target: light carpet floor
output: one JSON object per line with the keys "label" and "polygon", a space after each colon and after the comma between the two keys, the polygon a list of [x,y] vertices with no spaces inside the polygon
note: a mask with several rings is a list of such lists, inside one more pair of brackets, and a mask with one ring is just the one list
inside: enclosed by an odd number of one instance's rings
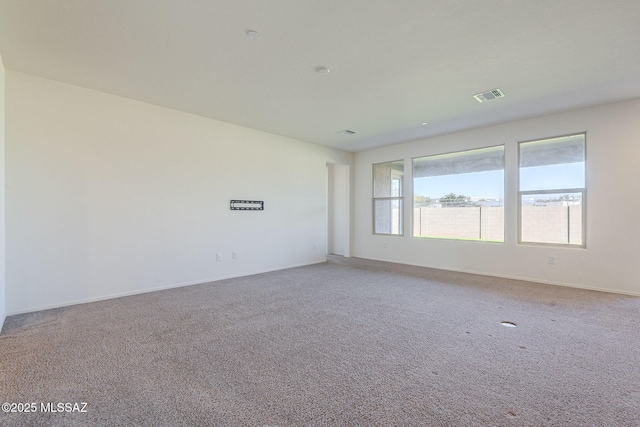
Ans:
{"label": "light carpet floor", "polygon": [[[1,413],[0,425],[7,426],[563,426],[640,426],[640,298],[363,260],[329,257],[328,263],[9,317],[0,336],[0,401],[38,404],[36,413]],[[87,403],[86,412],[42,413],[42,403]],[[515,322],[516,327],[504,327],[501,321]]]}

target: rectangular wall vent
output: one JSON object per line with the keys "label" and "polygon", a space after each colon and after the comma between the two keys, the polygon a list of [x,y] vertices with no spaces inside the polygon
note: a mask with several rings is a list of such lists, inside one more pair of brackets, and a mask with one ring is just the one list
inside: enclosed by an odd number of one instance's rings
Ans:
{"label": "rectangular wall vent", "polygon": [[264,210],[264,201],[240,200],[230,200],[230,210]]}
{"label": "rectangular wall vent", "polygon": [[483,102],[503,97],[505,96],[503,92],[499,89],[495,89],[479,93],[474,95],[473,97],[479,102]]}

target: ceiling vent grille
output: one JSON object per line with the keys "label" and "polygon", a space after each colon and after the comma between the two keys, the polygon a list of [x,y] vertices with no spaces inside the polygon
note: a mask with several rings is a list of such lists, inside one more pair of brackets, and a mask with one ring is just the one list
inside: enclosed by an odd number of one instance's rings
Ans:
{"label": "ceiling vent grille", "polygon": [[495,89],[483,92],[474,95],[473,97],[479,102],[483,102],[491,100],[498,98],[501,98],[505,96],[503,92],[499,89]]}

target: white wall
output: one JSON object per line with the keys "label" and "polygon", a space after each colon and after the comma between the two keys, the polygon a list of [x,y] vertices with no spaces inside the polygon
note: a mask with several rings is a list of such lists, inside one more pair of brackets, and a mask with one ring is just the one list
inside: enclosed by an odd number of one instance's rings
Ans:
{"label": "white wall", "polygon": [[[350,164],[352,154],[225,123],[7,70],[6,75],[6,131],[7,314],[12,314],[56,306],[320,262],[324,261],[326,249],[326,163]],[[264,200],[265,211],[229,211],[230,199]],[[232,260],[232,250],[239,252],[238,260]],[[216,262],[216,253],[222,254],[224,260]]]}
{"label": "white wall", "polygon": [[5,297],[6,293],[5,288],[5,210],[5,69],[0,55],[0,330],[1,332],[6,315]]}
{"label": "white wall", "polygon": [[[354,214],[354,256],[453,270],[516,278],[542,282],[640,295],[640,198],[638,194],[640,147],[640,99],[566,112],[361,152],[355,155]],[[405,177],[405,237],[372,235],[371,170],[372,163],[403,159],[409,168],[413,157],[450,152],[505,143],[507,166],[505,173],[505,243],[494,243],[411,238],[411,204],[412,186],[410,170]],[[517,245],[517,142],[573,133],[587,131],[587,249]],[[556,257],[556,265],[549,265],[546,258],[551,255]]]}
{"label": "white wall", "polygon": [[328,167],[328,178],[329,198],[328,202],[329,210],[329,234],[328,253],[337,255],[350,256],[350,165],[336,165],[330,164]]}

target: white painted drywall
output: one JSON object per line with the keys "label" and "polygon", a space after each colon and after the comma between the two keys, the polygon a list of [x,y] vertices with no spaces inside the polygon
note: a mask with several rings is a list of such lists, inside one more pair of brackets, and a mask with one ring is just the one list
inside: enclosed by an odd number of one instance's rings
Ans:
{"label": "white painted drywall", "polygon": [[327,254],[332,254],[334,251],[334,213],[333,215],[334,209],[334,164],[327,164],[327,234]]}
{"label": "white painted drywall", "polygon": [[0,56],[0,331],[2,330],[3,324],[6,317],[6,306],[5,302],[6,296],[5,283],[5,70],[1,55]]}
{"label": "white painted drywall", "polygon": [[[6,71],[6,132],[7,314],[12,314],[68,304],[309,264],[326,260],[326,163],[350,164],[353,154],[147,104],[9,70]],[[230,211],[230,199],[264,200],[265,211]],[[222,261],[216,261],[216,253],[222,254]],[[238,259],[231,259],[234,251],[238,253]]]}
{"label": "white painted drywall", "polygon": [[328,165],[329,211],[329,244],[328,253],[337,255],[350,256],[350,165]]}
{"label": "white painted drywall", "polygon": [[[356,153],[354,165],[354,229],[353,256],[446,269],[633,294],[640,294],[640,198],[638,194],[640,147],[640,99],[627,101],[560,113]],[[401,237],[372,235],[371,164],[403,158],[410,169],[411,158],[495,145],[506,144],[505,197],[505,243],[494,243],[413,238],[411,234],[411,208],[405,210],[406,235]],[[587,131],[587,249],[582,249],[517,245],[517,142],[573,133]],[[405,174],[406,206],[411,207],[412,188],[411,174]],[[556,265],[548,265],[548,256],[556,257]]]}

